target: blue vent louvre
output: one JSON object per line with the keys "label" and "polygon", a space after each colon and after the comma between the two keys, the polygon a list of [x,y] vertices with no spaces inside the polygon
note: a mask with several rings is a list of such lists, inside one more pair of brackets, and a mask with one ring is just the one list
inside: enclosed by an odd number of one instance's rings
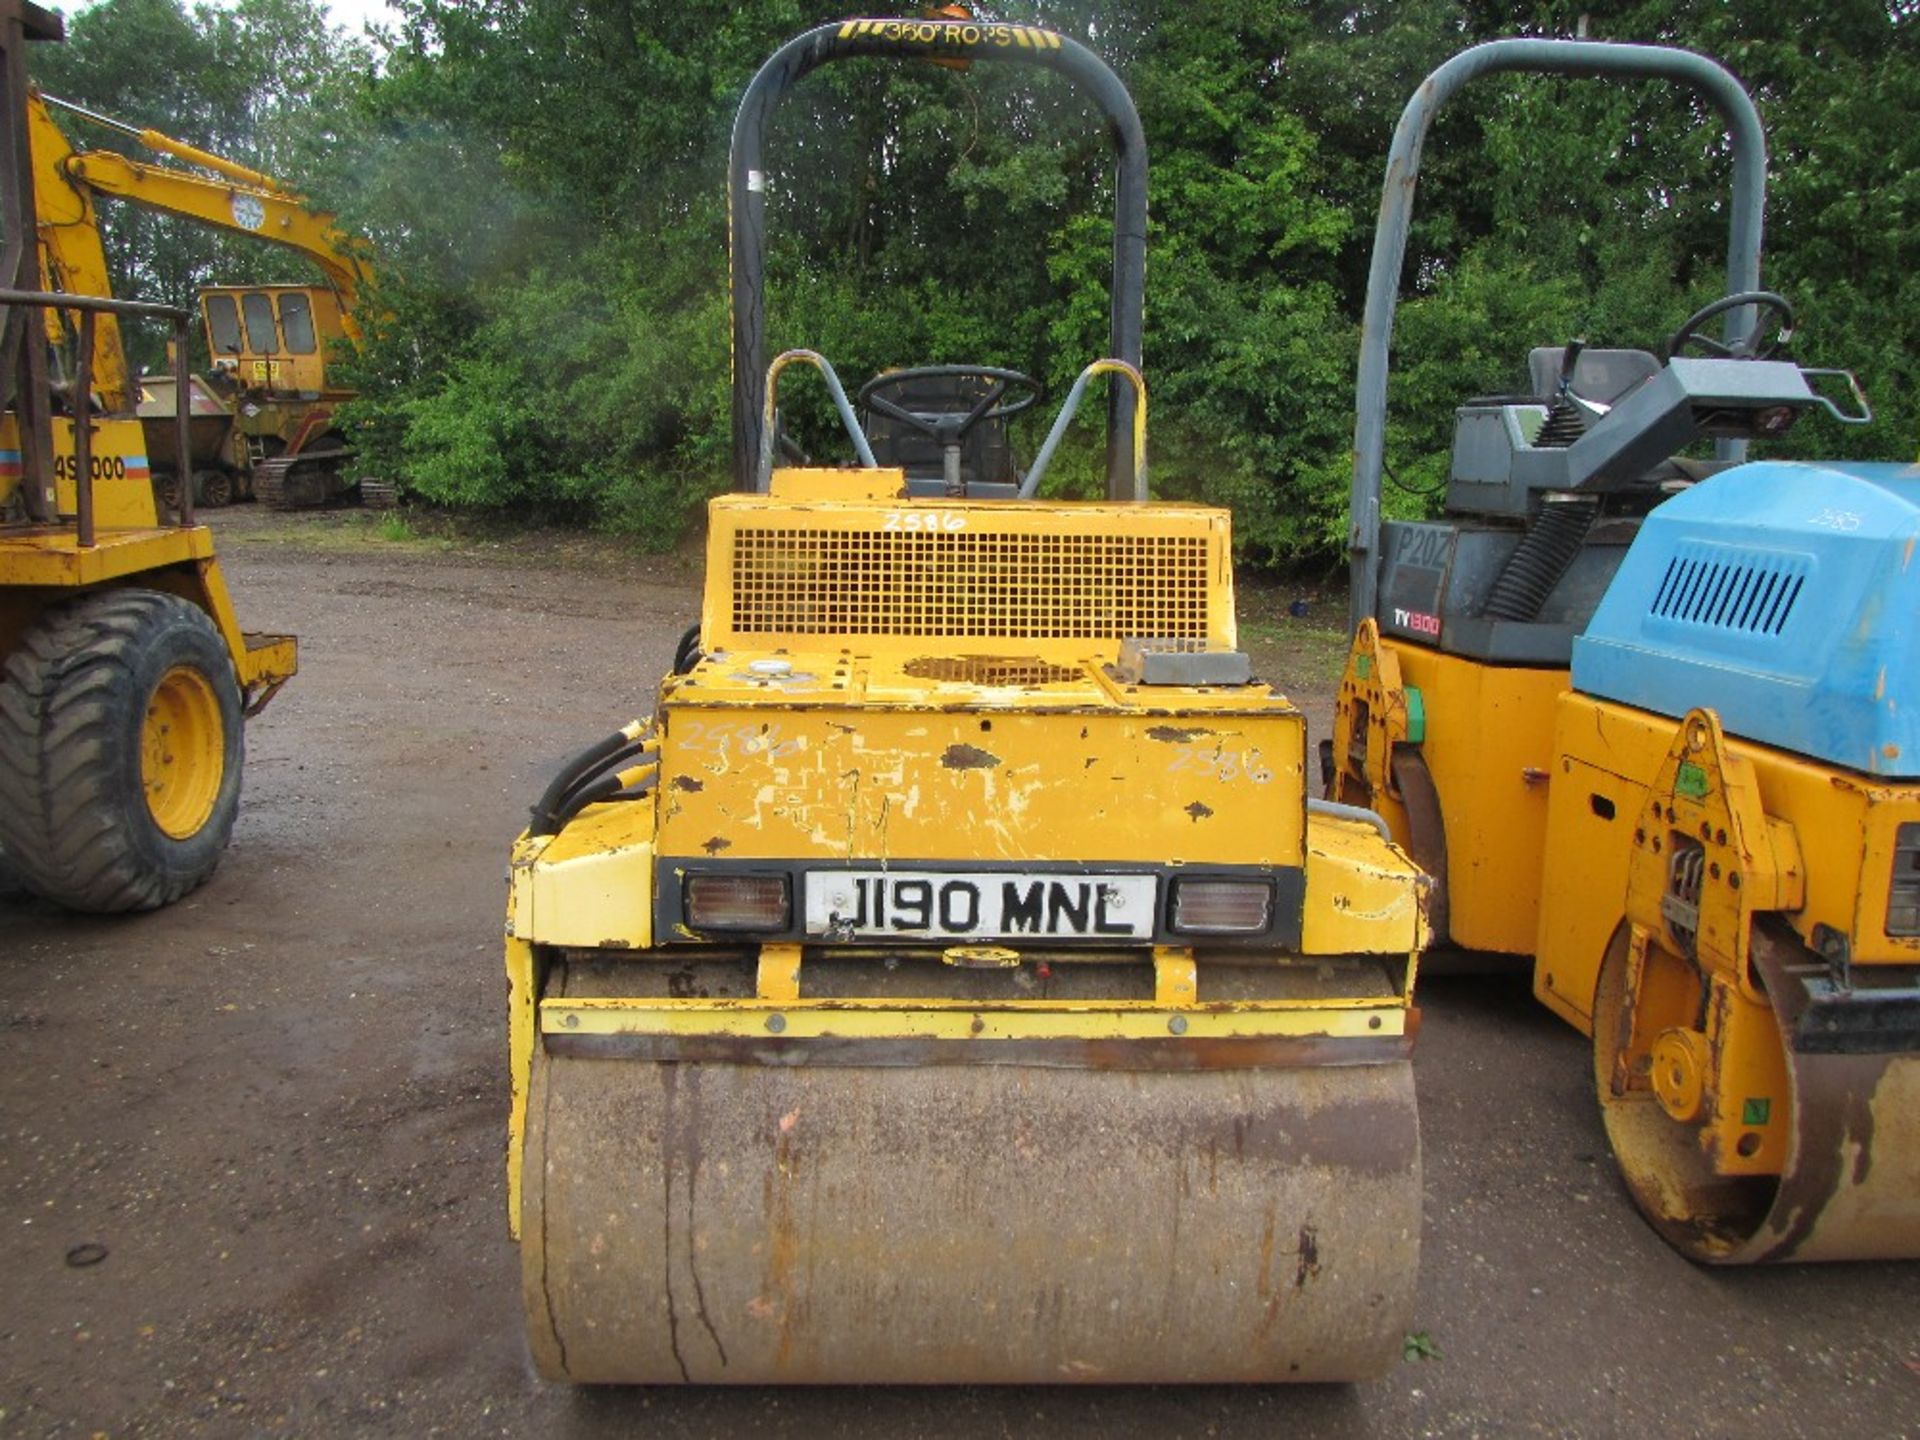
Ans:
{"label": "blue vent louvre", "polygon": [[1769,637],[1780,635],[1808,578],[1809,566],[1805,557],[1682,544],[1669,561],[1650,608],[1653,617]]}

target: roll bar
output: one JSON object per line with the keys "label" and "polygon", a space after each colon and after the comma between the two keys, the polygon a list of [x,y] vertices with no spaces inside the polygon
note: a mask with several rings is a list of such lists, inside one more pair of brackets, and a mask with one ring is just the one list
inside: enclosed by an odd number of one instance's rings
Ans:
{"label": "roll bar", "polygon": [[[1117,157],[1109,354],[1137,368],[1141,362],[1144,302],[1147,154],[1143,130],[1131,98],[1115,73],[1092,51],[1069,38],[1032,26],[945,19],[851,19],[818,27],[789,41],[762,66],[745,91],[734,125],[729,168],[729,266],[732,354],[732,425],[734,482],[737,489],[752,490],[765,441],[765,139],[773,111],[802,78],[829,62],[863,56],[959,61],[986,60],[1012,61],[1054,70],[1076,83],[1102,112]],[[1134,494],[1133,387],[1115,384],[1109,395],[1107,469],[1109,496],[1127,500]]]}
{"label": "roll bar", "polygon": [[[1586,41],[1508,39],[1488,42],[1459,53],[1430,74],[1406,104],[1392,140],[1370,268],[1355,398],[1354,468],[1350,498],[1350,630],[1375,611],[1390,342],[1423,144],[1436,113],[1457,91],[1474,78],[1490,73],[1519,72],[1575,76],[1619,75],[1670,80],[1691,87],[1719,112],[1729,127],[1733,167],[1727,264],[1728,293],[1758,290],[1766,161],[1764,132],[1751,99],[1727,69],[1702,55],[1676,48]],[[1749,306],[1729,311],[1725,333],[1730,342],[1744,337],[1753,324]],[[1744,441],[1719,441],[1721,458],[1742,459]]]}
{"label": "roll bar", "polygon": [[[172,360],[175,389],[175,442],[180,459],[178,525],[190,528],[196,523],[190,469],[190,384],[187,337],[191,311],[164,304],[34,290],[0,288],[0,313],[10,314],[16,307],[37,315],[47,309],[77,312],[79,319],[75,369],[70,389],[76,495],[76,545],[87,550],[96,544],[95,508],[93,495],[91,370],[95,317],[100,314],[163,319],[172,324]],[[43,369],[32,369],[27,383],[15,385],[13,396],[22,450],[22,496],[29,517],[46,524],[59,521],[49,427],[50,404]],[[35,346],[43,342],[44,325],[25,331],[19,344]]]}

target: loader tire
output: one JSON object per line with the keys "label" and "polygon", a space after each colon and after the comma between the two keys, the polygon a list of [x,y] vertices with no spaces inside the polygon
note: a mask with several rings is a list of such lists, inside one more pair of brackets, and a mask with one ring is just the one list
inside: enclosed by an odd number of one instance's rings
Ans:
{"label": "loader tire", "polygon": [[124,589],[91,594],[53,607],[30,629],[0,672],[0,843],[29,890],[72,909],[101,913],[155,909],[179,899],[210,878],[231,835],[241,784],[243,749],[241,698],[228,650],[206,613],[184,599],[150,590]]}

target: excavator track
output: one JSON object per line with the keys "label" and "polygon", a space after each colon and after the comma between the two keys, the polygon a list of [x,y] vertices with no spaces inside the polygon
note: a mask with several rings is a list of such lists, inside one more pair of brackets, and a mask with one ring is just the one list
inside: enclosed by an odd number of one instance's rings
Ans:
{"label": "excavator track", "polygon": [[268,508],[283,511],[320,508],[339,498],[345,491],[339,467],[351,452],[342,449],[283,455],[261,462],[252,471],[253,492],[259,503]]}

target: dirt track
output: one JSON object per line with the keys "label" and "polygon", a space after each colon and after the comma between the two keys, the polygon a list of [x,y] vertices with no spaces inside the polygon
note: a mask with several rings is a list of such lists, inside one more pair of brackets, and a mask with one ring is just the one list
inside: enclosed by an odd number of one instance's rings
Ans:
{"label": "dirt track", "polygon": [[[222,549],[246,623],[302,635],[302,674],[250,730],[246,795],[234,846],[212,884],[171,911],[124,921],[87,920],[0,898],[0,1435],[617,1435],[640,1428],[665,1435],[1616,1435],[1920,1436],[1920,1263],[1709,1273],[1676,1258],[1639,1222],[1614,1177],[1590,1096],[1585,1045],[1504,977],[1429,980],[1417,1068],[1427,1169],[1426,1244],[1418,1324],[1438,1353],[1372,1386],[1294,1389],[677,1391],[573,1393],[540,1385],[522,1358],[516,1261],[503,1225],[504,1010],[499,937],[506,846],[551,768],[580,745],[649,708],[652,685],[697,606],[694,574],[679,562],[624,560],[601,545],[444,548],[382,544],[358,517],[283,521],[232,511],[219,517]],[[1305,696],[1325,704],[1325,644],[1303,650],[1315,672]],[[99,1264],[69,1263],[80,1245],[105,1246]]]}

